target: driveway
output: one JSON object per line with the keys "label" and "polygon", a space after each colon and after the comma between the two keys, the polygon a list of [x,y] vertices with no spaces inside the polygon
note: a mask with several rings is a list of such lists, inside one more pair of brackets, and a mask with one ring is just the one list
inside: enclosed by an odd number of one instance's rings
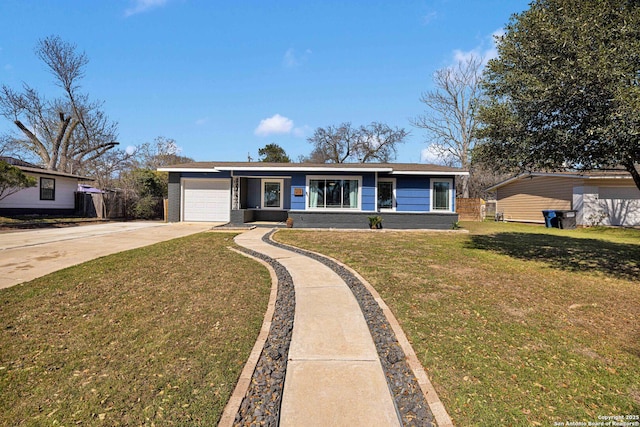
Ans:
{"label": "driveway", "polygon": [[63,228],[20,231],[0,234],[0,289],[12,286],[70,266],[76,265],[99,257],[209,230],[220,223],[183,223],[129,222],[127,223],[112,223]]}

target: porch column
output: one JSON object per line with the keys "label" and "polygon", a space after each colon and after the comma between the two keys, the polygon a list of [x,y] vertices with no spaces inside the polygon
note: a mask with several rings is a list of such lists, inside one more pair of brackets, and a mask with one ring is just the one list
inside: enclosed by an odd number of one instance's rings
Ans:
{"label": "porch column", "polygon": [[240,208],[240,178],[238,177],[233,177],[232,180],[232,210],[239,210]]}

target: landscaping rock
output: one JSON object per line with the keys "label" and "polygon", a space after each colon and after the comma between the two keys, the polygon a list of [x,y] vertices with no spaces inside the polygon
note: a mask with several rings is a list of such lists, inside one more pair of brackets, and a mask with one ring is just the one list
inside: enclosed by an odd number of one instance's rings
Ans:
{"label": "landscaping rock", "polygon": [[[235,420],[236,426],[262,425],[267,426],[277,426],[279,422],[279,413],[295,311],[295,293],[292,278],[284,267],[275,260],[242,247],[241,250],[269,263],[274,269],[278,278],[278,293],[272,326],[252,379],[251,384]],[[266,234],[263,240],[270,244],[305,255],[328,266],[342,278],[352,291],[360,306],[372,336],[403,426],[434,426],[433,417],[415,376],[406,362],[406,358],[384,313],[368,290],[350,271],[329,259],[307,251],[278,243],[271,240],[273,232]]]}

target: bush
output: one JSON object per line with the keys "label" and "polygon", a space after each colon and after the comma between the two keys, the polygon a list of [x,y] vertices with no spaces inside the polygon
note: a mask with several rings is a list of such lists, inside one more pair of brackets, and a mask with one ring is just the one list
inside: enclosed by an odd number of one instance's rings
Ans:
{"label": "bush", "polygon": [[133,208],[133,217],[140,219],[155,219],[163,217],[163,213],[162,198],[147,195],[142,197],[138,199]]}

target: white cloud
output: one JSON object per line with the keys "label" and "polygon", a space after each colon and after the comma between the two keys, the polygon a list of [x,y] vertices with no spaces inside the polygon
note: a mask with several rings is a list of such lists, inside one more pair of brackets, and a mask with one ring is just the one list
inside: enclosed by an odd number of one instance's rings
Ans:
{"label": "white cloud", "polygon": [[445,165],[450,165],[455,163],[455,161],[449,152],[442,146],[437,143],[432,143],[426,148],[421,150],[421,162],[432,164]]}
{"label": "white cloud", "polygon": [[136,14],[143,13],[148,11],[165,5],[168,0],[133,0],[133,6],[125,10],[125,18]]}
{"label": "white cloud", "polygon": [[294,68],[299,66],[306,62],[312,53],[311,49],[306,49],[302,54],[298,54],[293,48],[289,48],[285,53],[283,59],[283,66],[287,68]]}
{"label": "white cloud", "polygon": [[423,25],[427,25],[436,19],[438,15],[436,11],[431,11],[422,17],[422,21]]}
{"label": "white cloud", "polygon": [[299,63],[295,55],[294,49],[290,48],[285,53],[283,60],[283,65],[286,67],[290,68],[299,65]]}
{"label": "white cloud", "polygon": [[259,126],[254,130],[254,134],[260,136],[267,136],[273,134],[286,134],[291,133],[294,127],[294,124],[292,120],[279,114],[275,114],[275,115],[269,118],[261,120]]}
{"label": "white cloud", "polygon": [[198,126],[200,126],[205,124],[209,122],[209,118],[208,117],[204,117],[196,120],[195,123]]}
{"label": "white cloud", "polygon": [[491,47],[486,51],[485,56],[485,62],[498,57],[497,44],[496,40],[500,38],[506,34],[503,28],[500,28],[492,33],[491,38]]}
{"label": "white cloud", "polygon": [[308,132],[310,129],[311,128],[307,125],[303,125],[305,126],[294,128],[292,134],[296,137],[305,137]]}
{"label": "white cloud", "polygon": [[504,33],[504,29],[500,28],[492,33],[492,34],[483,38],[477,46],[470,50],[466,51],[456,49],[453,53],[453,60],[455,64],[468,61],[472,57],[480,57],[484,66],[490,60],[496,58],[498,54],[497,50],[496,37],[501,37]]}
{"label": "white cloud", "polygon": [[432,164],[434,164],[440,161],[440,158],[438,157],[438,153],[434,152],[436,151],[432,149],[432,145],[426,148],[421,150],[420,157],[421,162]]}

